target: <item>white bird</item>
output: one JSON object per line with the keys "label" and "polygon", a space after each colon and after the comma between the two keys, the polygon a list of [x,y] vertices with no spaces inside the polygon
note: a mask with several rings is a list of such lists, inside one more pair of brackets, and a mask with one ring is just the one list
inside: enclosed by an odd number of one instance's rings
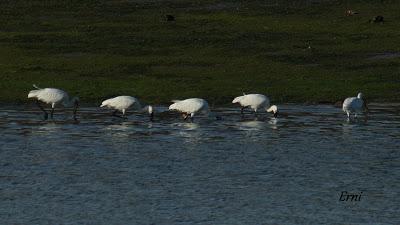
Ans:
{"label": "white bird", "polygon": [[347,98],[344,100],[342,108],[345,113],[347,114],[349,120],[350,118],[350,114],[353,113],[355,114],[355,118],[357,117],[357,113],[360,113],[364,111],[364,110],[368,110],[367,106],[365,102],[362,98],[363,97],[362,93],[358,93],[357,97],[351,97]]}
{"label": "white bird", "polygon": [[206,100],[198,98],[188,98],[190,99],[182,100],[173,100],[174,103],[169,106],[169,110],[175,110],[181,112],[184,119],[185,121],[190,115],[190,119],[193,121],[195,114],[200,113],[210,114],[209,106]]}
{"label": "white bird", "polygon": [[258,109],[263,108],[268,112],[272,112],[275,118],[278,114],[278,110],[276,105],[274,105],[270,106],[270,102],[268,98],[264,95],[260,94],[243,94],[243,96],[239,96],[235,98],[232,102],[233,103],[238,103],[242,106],[241,110],[241,114],[243,114],[243,110],[246,108],[250,108],[254,110],[256,114]]}
{"label": "white bird", "polygon": [[143,108],[142,108],[140,103],[139,100],[134,97],[130,96],[120,96],[109,99],[103,101],[100,107],[105,107],[110,108],[115,110],[112,115],[115,116],[122,117],[115,114],[119,111],[122,112],[122,116],[125,116],[127,109],[131,108],[131,109],[139,111],[147,111],[149,115],[151,121],[153,118],[153,109],[150,105]]}
{"label": "white bird", "polygon": [[56,105],[62,104],[65,107],[74,107],[73,110],[74,119],[76,120],[76,113],[79,106],[79,98],[74,96],[71,100],[69,96],[65,91],[59,89],[53,88],[40,88],[35,85],[32,86],[37,89],[35,90],[31,90],[28,95],[28,98],[32,98],[36,99],[36,102],[39,107],[44,113],[44,119],[48,119],[48,114],[46,110],[41,106],[40,101],[45,103],[47,104],[51,104],[51,118],[53,118],[54,108],[55,110]]}

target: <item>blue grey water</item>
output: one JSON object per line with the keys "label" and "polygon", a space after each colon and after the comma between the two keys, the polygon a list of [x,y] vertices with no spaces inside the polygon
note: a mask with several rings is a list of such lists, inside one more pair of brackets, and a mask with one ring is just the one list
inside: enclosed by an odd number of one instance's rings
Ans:
{"label": "blue grey water", "polygon": [[[241,117],[238,108],[223,108],[215,110],[223,120],[197,117],[192,124],[175,115],[156,115],[155,122],[149,122],[145,115],[132,114],[126,119],[109,117],[109,112],[92,107],[81,108],[79,123],[72,121],[70,115],[57,110],[54,120],[42,121],[40,112],[32,106],[0,106],[0,224],[227,224],[400,224],[400,141],[400,104],[375,104],[370,106],[370,115],[366,121],[363,117],[349,122],[339,108],[327,105],[282,105],[280,117],[275,119],[266,114],[260,114],[256,119],[251,113]],[[361,194],[360,201],[339,201],[342,191]]]}

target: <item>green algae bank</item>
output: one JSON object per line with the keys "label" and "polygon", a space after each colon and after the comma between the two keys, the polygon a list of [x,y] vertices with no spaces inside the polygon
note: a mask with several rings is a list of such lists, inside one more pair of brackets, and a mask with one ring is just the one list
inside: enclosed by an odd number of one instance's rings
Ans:
{"label": "green algae bank", "polygon": [[[13,1],[0,1],[0,102],[25,102],[27,93],[33,83],[43,87],[56,87],[81,97],[82,101],[96,103],[107,97],[122,95],[131,95],[153,104],[166,103],[173,99],[200,97],[207,99],[211,104],[225,105],[242,92],[267,94],[275,102],[336,102],[361,91],[371,101],[397,102],[400,98],[400,81],[399,72],[400,54],[399,35],[400,19],[398,15],[400,2],[391,0],[377,1],[304,0],[294,1],[285,0],[249,1],[178,1],[78,0],[60,1],[17,0]],[[372,19],[378,16],[384,17],[382,23]]]}

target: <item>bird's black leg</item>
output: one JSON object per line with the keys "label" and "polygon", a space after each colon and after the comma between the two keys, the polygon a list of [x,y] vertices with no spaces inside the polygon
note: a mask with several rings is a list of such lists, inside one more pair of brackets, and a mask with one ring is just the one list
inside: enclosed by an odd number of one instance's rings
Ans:
{"label": "bird's black leg", "polygon": [[186,121],[186,120],[189,116],[189,114],[183,113],[182,115],[185,121]]}
{"label": "bird's black leg", "polygon": [[76,118],[77,111],[79,107],[79,101],[75,101],[73,111],[73,118],[76,122],[77,120],[77,116]]}
{"label": "bird's black leg", "polygon": [[40,100],[36,100],[36,102],[38,106],[44,113],[44,119],[47,120],[48,118],[48,113],[46,111],[41,105],[39,101]]}
{"label": "bird's black leg", "polygon": [[154,113],[152,111],[150,114],[150,121],[153,122],[154,120],[153,121],[154,117]]}
{"label": "bird's black leg", "polygon": [[194,117],[190,115],[190,118],[191,122],[194,122]]}

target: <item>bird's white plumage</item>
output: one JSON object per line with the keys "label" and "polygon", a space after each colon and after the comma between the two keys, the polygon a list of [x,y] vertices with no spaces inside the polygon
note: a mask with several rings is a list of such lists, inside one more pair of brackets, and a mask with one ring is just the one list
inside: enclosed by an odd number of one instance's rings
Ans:
{"label": "bird's white plumage", "polygon": [[122,112],[126,111],[129,108],[131,108],[135,110],[141,109],[141,106],[139,101],[135,97],[129,96],[120,96],[113,98],[103,101],[100,107],[105,107],[115,109]]}
{"label": "bird's white plumage", "polygon": [[255,111],[256,113],[258,109],[260,109],[264,108],[267,112],[272,112],[275,114],[277,111],[277,106],[274,105],[270,107],[270,101],[268,97],[264,95],[260,94],[245,94],[242,96],[235,97],[232,103],[238,103],[243,107],[249,107]]}
{"label": "bird's white plumage", "polygon": [[181,100],[183,101],[175,100],[173,101],[176,103],[174,103],[169,106],[169,110],[176,110],[183,113],[189,114],[192,116],[200,112],[208,113],[209,111],[209,107],[207,101],[203,99],[197,98],[189,98],[191,99]]}
{"label": "bird's white plumage", "polygon": [[54,110],[56,105],[61,104],[65,107],[69,107],[73,106],[74,108],[73,112],[74,116],[74,119],[76,119],[76,113],[79,106],[79,98],[74,96],[71,100],[69,96],[65,91],[59,89],[53,88],[40,88],[35,85],[32,86],[36,88],[36,90],[31,90],[28,94],[28,98],[32,98],[37,99],[38,105],[40,109],[44,112],[45,116],[44,118],[46,119],[48,118],[48,114],[44,108],[40,105],[39,101],[43,102],[47,104],[51,104],[52,109],[51,112],[51,118],[53,118],[53,116]]}
{"label": "bird's white plumage", "polygon": [[48,104],[51,104],[52,108],[61,103],[62,104],[66,107],[70,107],[75,104],[79,101],[79,97],[73,97],[71,100],[69,96],[65,91],[55,88],[39,88],[35,85],[32,85],[38,90],[33,90],[29,92],[28,97],[29,98],[35,98],[38,100]]}
{"label": "bird's white plumage", "polygon": [[264,95],[260,94],[249,94],[241,96],[235,98],[232,102],[233,103],[238,103],[243,107],[249,107],[256,111],[261,108],[267,108],[270,106],[270,102],[268,98]]}
{"label": "bird's white plumage", "polygon": [[31,90],[28,95],[28,98],[34,98],[38,99],[38,100],[48,104],[52,104],[53,109],[55,107],[54,106],[61,103],[65,106],[67,107],[71,105],[72,103],[70,100],[69,95],[64,91],[59,89],[53,88],[42,88],[44,89]]}
{"label": "bird's white plumage", "polygon": [[359,93],[357,97],[350,97],[345,99],[343,103],[342,108],[345,113],[347,113],[348,117],[350,117],[350,114],[355,113],[355,114],[360,113],[364,110],[364,102],[362,98],[362,93]]}

